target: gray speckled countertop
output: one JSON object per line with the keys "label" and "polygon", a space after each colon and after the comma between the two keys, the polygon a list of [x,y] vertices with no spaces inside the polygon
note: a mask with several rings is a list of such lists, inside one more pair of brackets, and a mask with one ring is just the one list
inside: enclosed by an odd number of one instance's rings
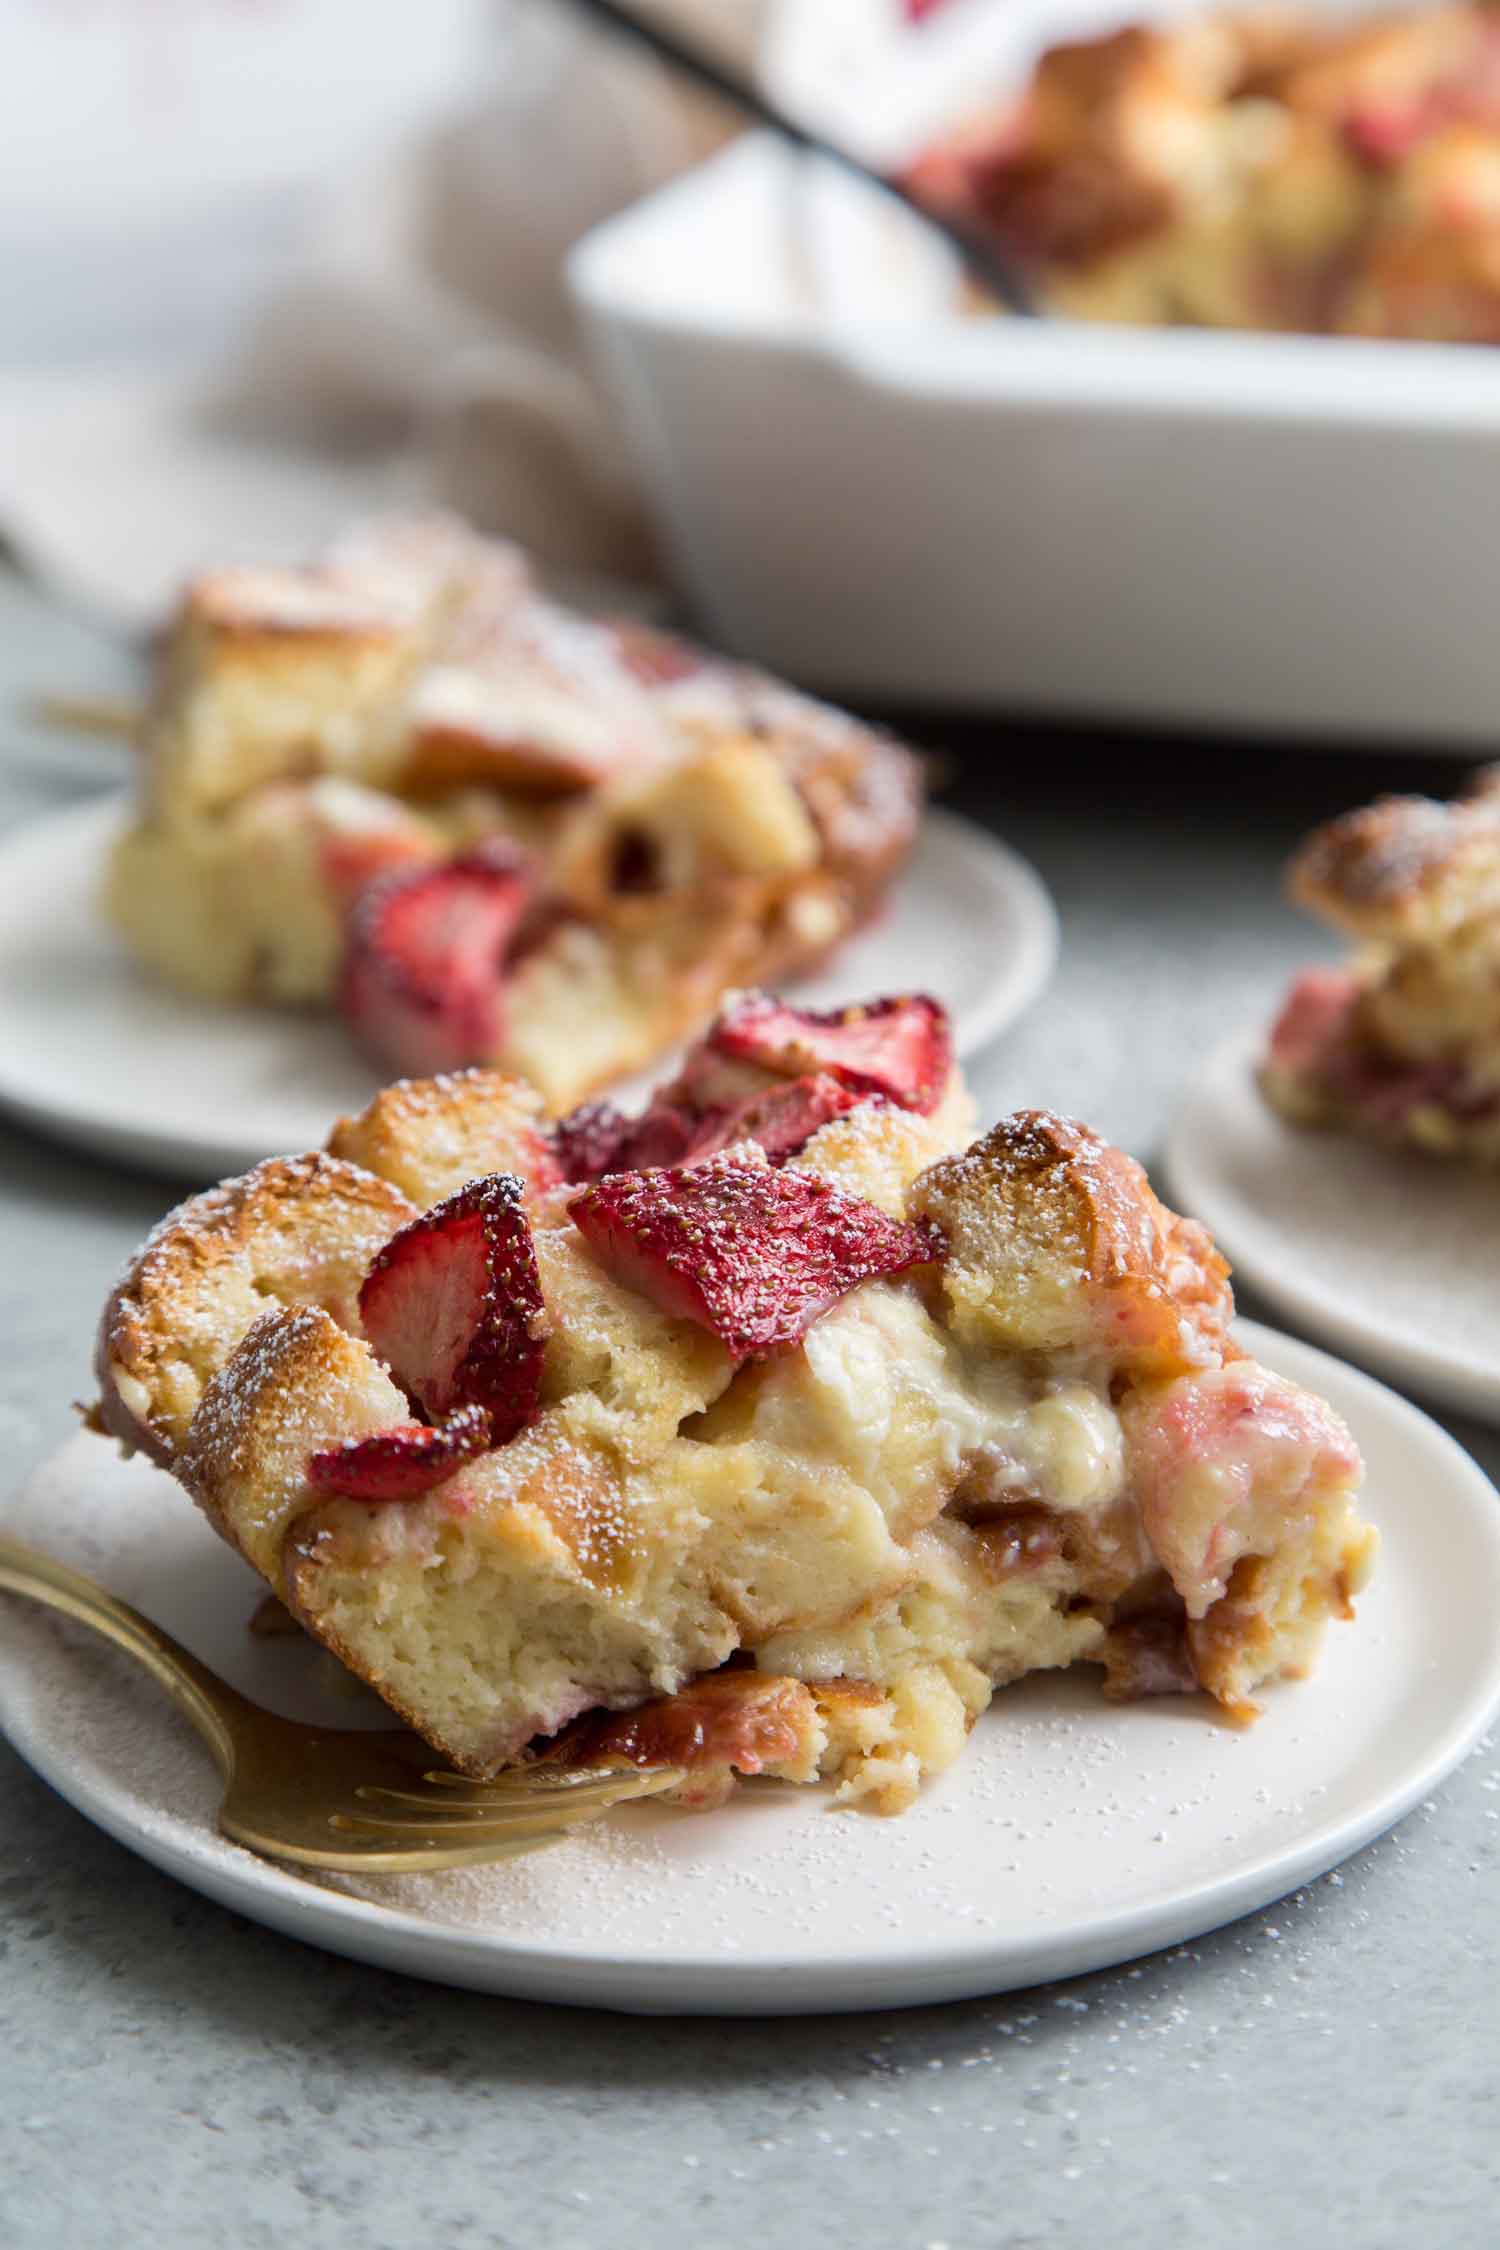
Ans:
{"label": "gray speckled countertop", "polygon": [[[1481,1750],[1436,1798],[1335,1876],[1218,1935],[1131,1968],[1003,1999],[863,2018],[725,2022],[636,2020],[501,2001],[422,1985],[326,1956],[247,1924],[157,1874],[82,1821],[0,1744],[0,2241],[9,2250],[151,2245],[644,2250],[680,2238],[701,2250],[798,2250],[813,2242],[930,2250],[1274,2244],[1281,2250],[1494,2245],[1500,2041],[1493,1999],[1500,1973],[1500,1754]],[[1447,788],[1452,770],[1214,747],[1008,737],[973,727],[946,731],[964,759],[953,801],[1002,827],[1053,885],[1066,933],[1060,976],[1046,999],[976,1073],[984,1109],[1042,1102],[1079,1112],[1149,1158],[1192,1061],[1226,1029],[1265,1010],[1289,968],[1318,944],[1278,903],[1277,867],[1303,826],[1389,780]],[[169,1193],[0,1127],[0,1430],[17,1477],[67,1433],[103,1288]],[[89,753],[62,755],[9,717],[18,688],[114,683],[116,659],[13,587],[0,586],[0,820],[18,822],[93,784]],[[1452,1424],[1492,1475],[1500,1472],[1500,1435]]]}

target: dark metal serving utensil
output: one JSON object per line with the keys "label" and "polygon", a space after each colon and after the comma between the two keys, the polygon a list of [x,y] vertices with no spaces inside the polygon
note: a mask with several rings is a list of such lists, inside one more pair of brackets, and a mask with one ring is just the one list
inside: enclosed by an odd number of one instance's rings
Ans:
{"label": "dark metal serving utensil", "polygon": [[573,5],[602,24],[628,38],[795,147],[818,154],[875,187],[910,210],[954,246],[973,278],[1000,300],[1012,314],[1039,318],[1037,304],[1027,282],[998,245],[954,218],[934,212],[899,182],[793,119],[761,91],[677,33],[645,20],[617,0],[573,0]]}

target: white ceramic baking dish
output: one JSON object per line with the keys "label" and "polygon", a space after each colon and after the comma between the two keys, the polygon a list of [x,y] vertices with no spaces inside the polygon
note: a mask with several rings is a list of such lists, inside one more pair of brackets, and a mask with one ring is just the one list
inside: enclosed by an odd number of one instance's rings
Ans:
{"label": "white ceramic baking dish", "polygon": [[[570,280],[601,370],[635,451],[683,588],[706,628],[723,642],[806,681],[868,698],[1492,749],[1500,716],[1500,356],[1481,349],[965,319],[946,252],[888,203],[754,136],[589,236],[573,255]],[[782,74],[803,107],[838,125],[832,30],[817,55],[800,49]],[[939,74],[904,96],[899,128],[863,136],[886,154],[936,109]],[[1007,15],[1008,69],[1058,24],[1052,7]],[[861,115],[879,107],[850,77]],[[957,0],[967,37],[980,11]]]}

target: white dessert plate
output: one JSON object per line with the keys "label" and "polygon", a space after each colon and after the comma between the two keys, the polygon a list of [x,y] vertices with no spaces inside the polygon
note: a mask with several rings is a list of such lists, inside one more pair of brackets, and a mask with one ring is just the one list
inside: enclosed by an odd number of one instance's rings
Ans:
{"label": "white dessert plate", "polygon": [[1500,1185],[1493,1175],[1434,1158],[1382,1149],[1345,1134],[1293,1128],[1268,1108],[1253,1081],[1258,1037],[1244,1034],[1215,1051],[1187,1093],[1166,1143],[1166,1171],[1173,1200],[1206,1223],[1244,1281],[1276,1310],[1396,1383],[1448,1407],[1500,1423],[1500,1338],[1496,1277],[1500,1272]]}
{"label": "white dessert plate", "polygon": [[[1334,1628],[1314,1679],[1268,1692],[1261,1722],[1244,1733],[1217,1722],[1197,1698],[1108,1705],[1090,1673],[1044,1676],[998,1698],[956,1767],[895,1821],[835,1810],[825,1792],[753,1785],[711,1816],[634,1807],[538,1855],[493,1870],[319,1884],[286,1873],[219,1838],[212,1824],[219,1789],[208,1755],[160,1694],[107,1645],[42,1611],[0,1596],[0,1721],[21,1754],[83,1813],[144,1857],[253,1920],[358,1959],[477,1990],[636,2012],[755,2014],[874,2009],[986,1994],[1100,1968],[1188,1939],[1270,1902],[1342,1860],[1426,1796],[1482,1735],[1500,1702],[1500,1506],[1490,1482],[1452,1440],[1410,1404],[1317,1351],[1246,1323],[1243,1340],[1274,1366],[1319,1388],[1350,1420],[1369,1460],[1368,1510],[1383,1532],[1383,1557],[1354,1626]],[[0,1510],[6,1528],[85,1568],[149,1611],[246,1692],[290,1715],[345,1724],[375,1700],[329,1694],[332,1663],[301,1642],[251,1640],[245,1629],[259,1586],[163,1473],[80,1434]]]}
{"label": "white dessert plate", "polygon": [[[320,1146],[336,1116],[366,1104],[379,1082],[331,1016],[214,1005],[182,996],[138,973],[106,925],[98,903],[106,851],[128,815],[119,799],[69,810],[14,832],[0,844],[0,1106],[38,1129],[99,1153],[181,1178],[213,1180],[270,1156]],[[932,989],[948,1002],[961,1054],[973,1055],[1012,1022],[1044,988],[1056,958],[1057,924],[1050,896],[1030,865],[985,832],[947,812],[928,814],[914,858],[879,917],[845,946],[828,969],[794,987],[804,1005],[830,1006],[889,990]]]}

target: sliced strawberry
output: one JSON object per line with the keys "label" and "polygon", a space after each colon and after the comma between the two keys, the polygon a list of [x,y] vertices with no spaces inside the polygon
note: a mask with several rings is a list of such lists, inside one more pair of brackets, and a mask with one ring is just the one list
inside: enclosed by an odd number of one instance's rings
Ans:
{"label": "sliced strawberry", "polygon": [[557,1122],[553,1129],[557,1159],[567,1180],[585,1182],[617,1172],[661,1166],[681,1160],[700,1128],[700,1120],[692,1110],[676,1105],[664,1089],[643,1114],[631,1118],[604,1101],[586,1104]]}
{"label": "sliced strawberry", "polygon": [[634,1123],[633,1129],[610,1169],[638,1171],[664,1167],[688,1160],[688,1153],[703,1130],[703,1121],[697,1112],[660,1096]]}
{"label": "sliced strawberry", "polygon": [[924,995],[891,997],[829,1013],[797,1010],[765,993],[749,992],[730,1002],[709,1035],[709,1042],[722,1053],[756,1063],[783,1076],[799,1077],[825,1071],[858,1091],[881,1093],[901,1106],[925,1114],[937,1108],[952,1066],[952,1036],[947,1012],[938,1001]]}
{"label": "sliced strawberry", "polygon": [[351,914],[339,998],[353,1032],[378,1064],[408,1075],[430,1075],[492,1058],[503,1034],[506,949],[525,909],[531,885],[525,859],[509,846],[493,842],[442,863],[386,874],[361,894]]}
{"label": "sliced strawberry", "polygon": [[753,1141],[761,1147],[772,1165],[779,1165],[796,1154],[822,1125],[875,1097],[860,1094],[826,1072],[775,1086],[701,1120],[680,1161],[695,1164],[739,1141]]}
{"label": "sliced strawberry", "polygon": [[589,1103],[557,1122],[553,1129],[555,1158],[565,1179],[583,1184],[615,1173],[697,1163],[740,1141],[756,1141],[775,1165],[796,1154],[819,1127],[869,1099],[826,1073],[769,1088],[731,1104],[721,1104],[698,1112],[661,1094],[639,1118],[629,1118],[606,1102]]}
{"label": "sliced strawberry", "polygon": [[475,1181],[398,1232],[374,1259],[360,1293],[360,1317],[368,1340],[409,1394],[431,1416],[444,1416],[456,1407],[477,1405],[488,1414],[492,1445],[503,1445],[537,1417],[544,1342],[543,1306],[534,1243],[521,1203],[523,1185],[514,1175],[496,1173]]}
{"label": "sliced strawberry", "polygon": [[671,1314],[711,1329],[737,1361],[794,1345],[836,1300],[866,1278],[894,1273],[942,1254],[939,1236],[905,1223],[809,1174],[774,1168],[735,1150],[686,1168],[615,1174],[582,1191],[568,1206],[578,1228],[608,1271]]}
{"label": "sliced strawberry", "polygon": [[490,1449],[490,1418],[482,1407],[463,1406],[438,1427],[412,1422],[315,1452],[307,1462],[306,1481],[318,1491],[370,1502],[390,1502],[417,1499],[453,1474],[462,1464]]}
{"label": "sliced strawberry", "polygon": [[554,1155],[564,1179],[573,1182],[588,1182],[616,1168],[619,1154],[638,1123],[608,1101],[598,1100],[580,1105],[554,1123],[551,1130]]}

